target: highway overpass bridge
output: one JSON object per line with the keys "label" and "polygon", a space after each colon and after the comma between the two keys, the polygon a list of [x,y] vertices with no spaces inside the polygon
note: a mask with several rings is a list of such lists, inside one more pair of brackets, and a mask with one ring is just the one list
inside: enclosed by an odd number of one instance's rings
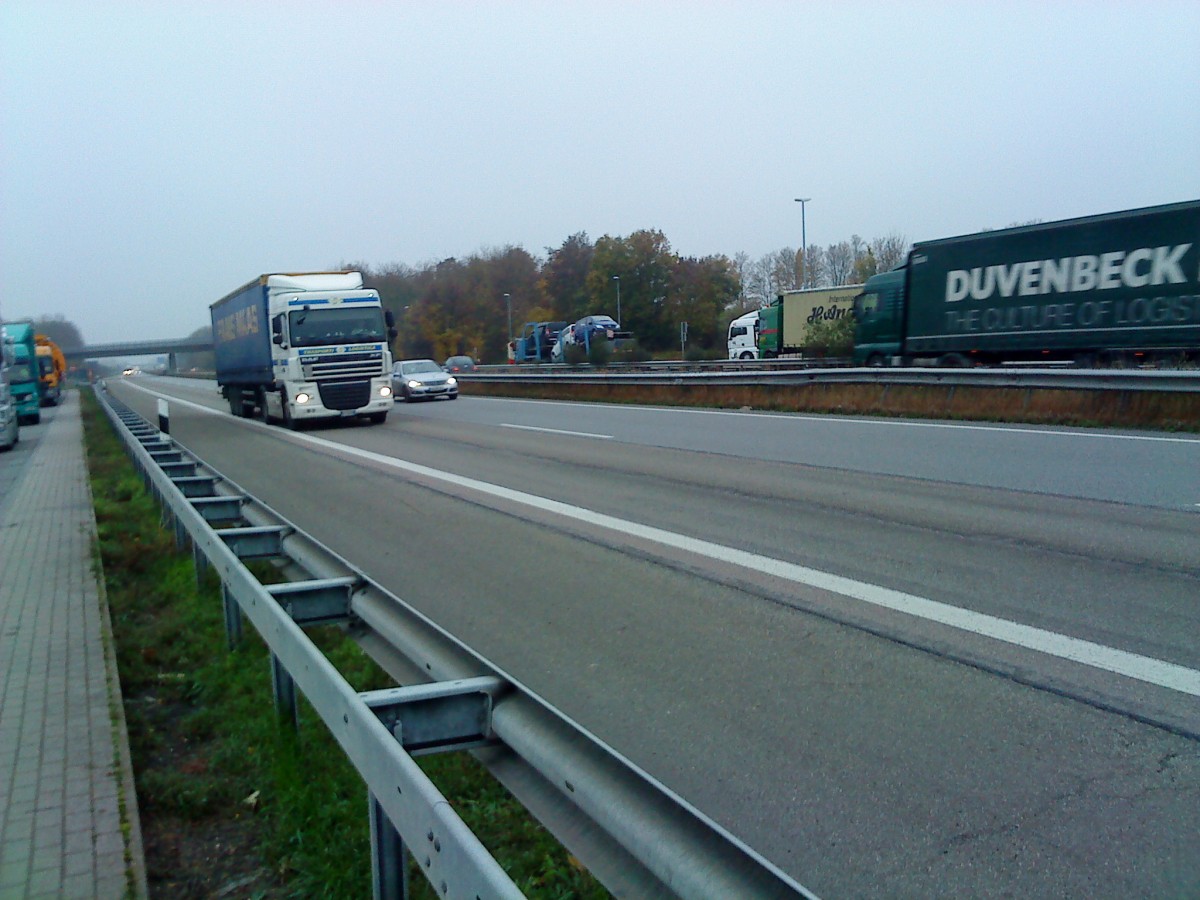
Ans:
{"label": "highway overpass bridge", "polygon": [[186,339],[146,340],[88,345],[70,350],[64,350],[64,354],[70,362],[82,362],[88,359],[158,355],[166,355],[168,359],[168,371],[173,372],[177,370],[177,354],[213,351],[213,343],[211,339],[203,338],[188,338]]}

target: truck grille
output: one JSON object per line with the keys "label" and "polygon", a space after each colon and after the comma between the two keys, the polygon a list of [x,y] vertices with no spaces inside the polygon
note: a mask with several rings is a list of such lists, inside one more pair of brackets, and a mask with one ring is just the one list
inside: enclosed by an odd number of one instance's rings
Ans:
{"label": "truck grille", "polygon": [[332,354],[306,359],[303,366],[303,372],[306,380],[322,381],[328,379],[340,379],[348,377],[377,377],[383,375],[382,352],[342,354]]}
{"label": "truck grille", "polygon": [[327,409],[344,410],[358,409],[367,405],[370,400],[370,382],[365,380],[357,381],[324,381],[318,383],[321,402]]}

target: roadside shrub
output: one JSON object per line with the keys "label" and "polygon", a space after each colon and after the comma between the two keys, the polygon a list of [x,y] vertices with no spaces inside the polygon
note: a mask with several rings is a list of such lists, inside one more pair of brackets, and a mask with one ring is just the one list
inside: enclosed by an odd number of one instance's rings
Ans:
{"label": "roadside shrub", "polygon": [[564,362],[569,365],[574,366],[580,365],[588,361],[588,354],[582,344],[569,344],[565,346],[563,353]]}
{"label": "roadside shrub", "polygon": [[608,365],[612,359],[613,353],[613,348],[610,341],[596,337],[592,337],[587,355],[587,359],[592,366],[597,367],[604,367]]}
{"label": "roadside shrub", "polygon": [[715,348],[704,348],[697,345],[686,347],[684,355],[684,360],[690,362],[697,362],[724,359],[726,354]]}
{"label": "roadside shrub", "polygon": [[846,357],[851,355],[854,345],[855,318],[851,315],[845,315],[838,319],[813,323],[808,326],[806,343],[808,352],[815,356]]}
{"label": "roadside shrub", "polygon": [[637,363],[649,361],[652,357],[651,353],[639,345],[636,340],[630,339],[623,342],[613,350],[612,361],[623,363]]}

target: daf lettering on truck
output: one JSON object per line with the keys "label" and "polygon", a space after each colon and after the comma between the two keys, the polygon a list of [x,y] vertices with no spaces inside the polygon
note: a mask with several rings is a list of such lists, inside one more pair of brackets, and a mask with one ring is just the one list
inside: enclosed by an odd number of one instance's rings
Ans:
{"label": "daf lettering on truck", "polygon": [[391,312],[383,310],[377,291],[364,288],[359,272],[318,272],[262,275],[213,304],[211,310],[217,382],[234,415],[245,417],[257,414],[295,429],[302,422],[339,418],[363,417],[374,423],[383,423],[392,407],[390,342],[396,333]]}

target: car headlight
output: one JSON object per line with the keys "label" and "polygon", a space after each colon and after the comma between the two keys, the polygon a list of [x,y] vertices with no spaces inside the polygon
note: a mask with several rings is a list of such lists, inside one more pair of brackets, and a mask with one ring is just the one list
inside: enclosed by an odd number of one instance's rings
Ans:
{"label": "car headlight", "polygon": [[296,404],[305,404],[311,400],[311,396],[307,393],[301,392],[296,395],[295,400]]}
{"label": "car headlight", "polygon": [[457,384],[456,379],[452,376],[447,379],[447,385],[453,386]]}
{"label": "car headlight", "polygon": [[410,388],[419,388],[422,384],[416,380],[409,380],[406,385]]}
{"label": "car headlight", "polygon": [[391,396],[392,392],[391,388],[385,385],[380,387],[380,396],[386,398]]}

